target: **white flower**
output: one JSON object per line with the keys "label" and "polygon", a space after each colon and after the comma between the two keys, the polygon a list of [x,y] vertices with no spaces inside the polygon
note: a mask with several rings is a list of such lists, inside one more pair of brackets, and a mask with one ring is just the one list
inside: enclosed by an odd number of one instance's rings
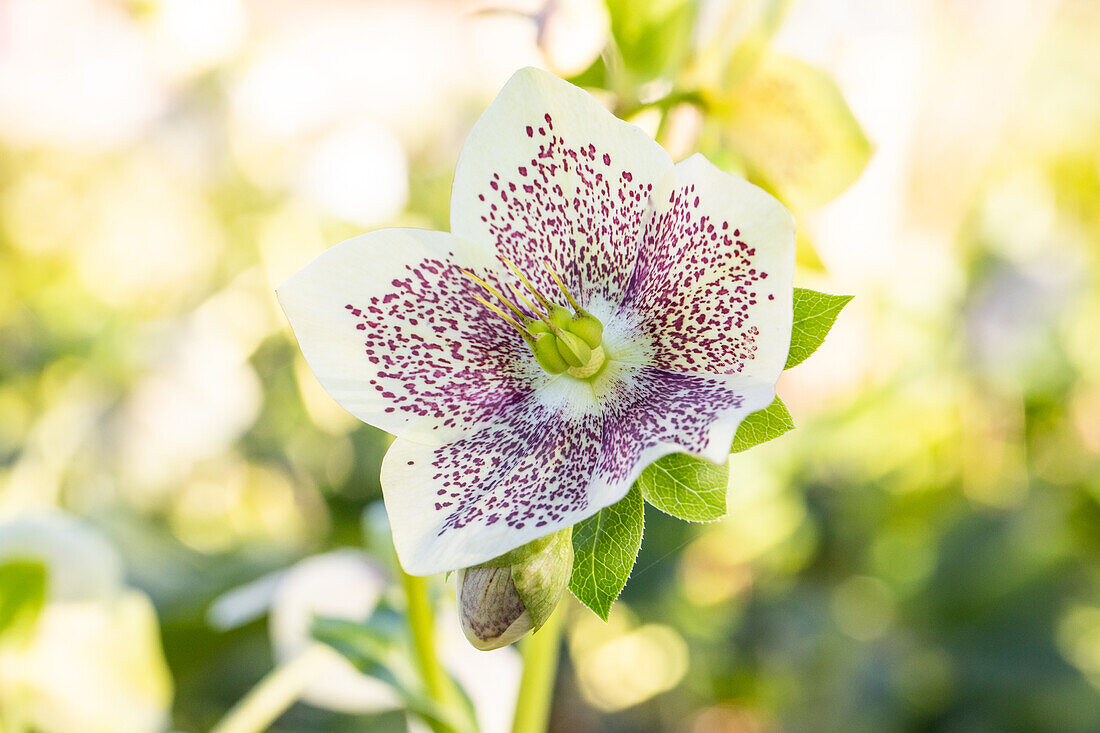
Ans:
{"label": "white flower", "polygon": [[672,452],[686,452],[724,463],[737,425],[746,415],[769,404],[786,359],[792,327],[793,219],[777,200],[744,180],[725,174],[697,155],[674,166],[667,153],[642,131],[613,117],[588,94],[538,69],[519,70],[474,127],[458,161],[451,201],[451,233],[392,229],[368,233],[331,248],[281,287],[278,294],[309,364],[327,391],[356,417],[397,436],[382,465],[382,486],[399,558],[406,571],[419,575],[472,566],[582,520],[623,497],[646,464]]}
{"label": "white flower", "polygon": [[41,733],[155,733],[167,729],[173,687],[161,648],[156,613],[146,594],[122,586],[119,558],[111,546],[99,533],[73,519],[56,514],[0,522],[0,566],[15,562],[40,563],[46,570],[46,601],[28,633],[0,638],[0,706],[6,718]]}

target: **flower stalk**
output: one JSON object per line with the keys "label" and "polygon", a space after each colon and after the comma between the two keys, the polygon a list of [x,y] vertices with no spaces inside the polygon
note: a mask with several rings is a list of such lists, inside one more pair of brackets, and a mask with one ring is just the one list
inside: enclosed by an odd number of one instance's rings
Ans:
{"label": "flower stalk", "polygon": [[326,647],[315,644],[293,659],[277,667],[267,675],[211,729],[211,733],[260,733],[268,729],[270,725],[292,705],[299,700],[303,692],[319,670],[323,669],[328,660]]}
{"label": "flower stalk", "polygon": [[[457,704],[458,694],[453,683],[441,664],[436,650],[432,606],[429,596],[427,578],[409,575],[402,570],[401,574],[407,603],[407,617],[413,643],[415,659],[427,696],[444,707],[451,708]],[[428,720],[429,725],[434,733],[455,733],[452,728],[441,722]]]}
{"label": "flower stalk", "polygon": [[524,663],[513,726],[513,733],[544,733],[547,729],[556,680],[564,615],[564,610],[559,608],[550,617],[540,630],[524,641],[522,651]]}

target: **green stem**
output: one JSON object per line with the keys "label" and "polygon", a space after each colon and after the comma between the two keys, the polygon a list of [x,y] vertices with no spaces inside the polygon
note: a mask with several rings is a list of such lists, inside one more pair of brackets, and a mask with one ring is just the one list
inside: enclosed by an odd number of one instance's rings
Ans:
{"label": "green stem", "polygon": [[[407,617],[413,641],[415,658],[428,697],[445,707],[454,707],[457,697],[452,682],[440,663],[435,647],[433,613],[428,591],[427,578],[408,575],[402,571],[401,573],[407,601]],[[453,729],[439,722],[427,721],[435,733],[453,733]]]}
{"label": "green stem", "polygon": [[316,671],[326,663],[329,650],[321,645],[316,643],[293,659],[275,668],[258,683],[211,729],[210,733],[260,733],[268,729],[271,723],[296,702],[315,675]]}
{"label": "green stem", "polygon": [[564,612],[559,605],[543,627],[523,642],[523,655],[524,663],[513,726],[513,733],[546,733],[557,672]]}

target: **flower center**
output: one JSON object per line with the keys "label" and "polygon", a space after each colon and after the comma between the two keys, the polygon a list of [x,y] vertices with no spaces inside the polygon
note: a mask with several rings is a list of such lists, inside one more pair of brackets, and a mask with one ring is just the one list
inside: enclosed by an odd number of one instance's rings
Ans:
{"label": "flower center", "polygon": [[564,373],[579,379],[587,379],[599,373],[607,360],[602,344],[603,326],[601,322],[581,307],[558,275],[548,264],[544,264],[571,308],[555,303],[538,290],[518,268],[507,259],[501,258],[517,277],[534,301],[530,300],[521,288],[509,283],[513,295],[536,316],[532,317],[521,311],[518,305],[480,278],[468,271],[462,271],[508,309],[509,313],[485,299],[474,295],[477,300],[507,321],[525,340],[540,366],[547,372],[554,375]]}

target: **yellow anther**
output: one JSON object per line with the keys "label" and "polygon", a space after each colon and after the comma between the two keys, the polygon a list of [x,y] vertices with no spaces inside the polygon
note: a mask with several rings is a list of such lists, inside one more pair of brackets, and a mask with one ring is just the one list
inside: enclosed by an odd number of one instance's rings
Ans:
{"label": "yellow anther", "polygon": [[558,333],[561,329],[552,322],[547,314],[546,314],[527,299],[523,294],[516,286],[509,284],[511,290],[535,315],[539,319],[548,327],[551,332]]}
{"label": "yellow anther", "polygon": [[521,271],[507,258],[501,257],[500,259],[515,273],[520,280],[531,292],[540,303],[550,312],[554,305],[540,292],[532,285]]}
{"label": "yellow anther", "polygon": [[504,319],[522,336],[528,340],[533,340],[534,336],[527,328],[503,311],[491,303],[477,295],[474,295],[473,298],[491,310],[499,315]]}
{"label": "yellow anther", "polygon": [[487,291],[503,303],[520,319],[526,319],[526,316],[516,308],[514,304],[502,295],[499,291],[471,272],[463,269],[462,273],[473,280],[480,285]]}
{"label": "yellow anther", "polygon": [[544,266],[559,287],[569,303],[577,313],[583,313],[584,311],[564,284],[560,277],[551,267],[548,261],[543,261]]}

